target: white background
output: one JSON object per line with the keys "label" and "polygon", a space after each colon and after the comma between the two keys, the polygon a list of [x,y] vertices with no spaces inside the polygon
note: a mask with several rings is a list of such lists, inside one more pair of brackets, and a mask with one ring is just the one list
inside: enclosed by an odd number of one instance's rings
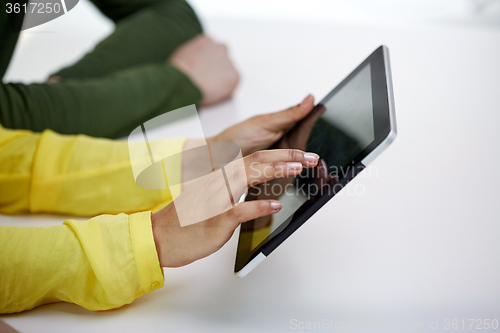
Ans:
{"label": "white background", "polygon": [[[290,320],[306,322],[327,320],[335,322],[363,321],[363,325],[343,331],[372,332],[366,323],[405,324],[422,323],[423,328],[415,331],[429,331],[428,322],[439,320],[439,331],[444,331],[444,319],[464,319],[468,329],[468,319],[500,319],[500,174],[497,169],[500,164],[500,1],[346,1],[260,1],[193,0],[208,34],[228,45],[242,78],[234,98],[219,105],[202,110],[201,117],[206,135],[211,135],[231,124],[255,114],[279,110],[297,103],[310,91],[319,100],[377,47],[383,43],[390,48],[399,135],[394,144],[374,162],[369,176],[357,178],[247,277],[241,280],[232,275],[237,236],[216,254],[183,268],[165,270],[165,288],[147,295],[120,309],[103,312],[90,312],[71,304],[54,304],[16,315],[0,317],[22,332],[276,332],[291,330]],[[81,1],[75,9],[57,20],[24,32],[4,81],[39,81],[58,68],[77,59],[114,28],[86,1]],[[1,225],[36,225],[61,224],[65,216],[1,216]]]}

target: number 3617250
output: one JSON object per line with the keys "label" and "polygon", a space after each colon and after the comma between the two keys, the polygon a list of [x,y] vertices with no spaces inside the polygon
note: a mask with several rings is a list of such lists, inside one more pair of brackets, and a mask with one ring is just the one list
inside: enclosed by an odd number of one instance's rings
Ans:
{"label": "number 3617250", "polygon": [[10,14],[13,13],[21,13],[21,11],[24,13],[30,13],[37,14],[35,13],[41,14],[58,13],[62,10],[60,2],[50,3],[42,3],[30,2],[29,4],[25,4],[21,5],[18,3],[6,3],[6,13]]}
{"label": "number 3617250", "polygon": [[499,326],[499,323],[497,319],[470,319],[466,320],[464,319],[460,320],[454,319],[452,320],[448,319],[444,319],[444,329],[466,329],[475,330],[480,329],[485,330],[492,329],[496,330]]}

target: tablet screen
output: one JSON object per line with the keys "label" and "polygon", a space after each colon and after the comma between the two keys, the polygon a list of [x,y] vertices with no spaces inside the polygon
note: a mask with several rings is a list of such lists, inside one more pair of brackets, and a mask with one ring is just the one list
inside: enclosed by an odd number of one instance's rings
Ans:
{"label": "tablet screen", "polygon": [[302,149],[319,154],[321,161],[319,168],[305,169],[302,174],[292,179],[279,179],[254,187],[246,199],[277,199],[283,203],[283,207],[278,213],[245,223],[242,227],[249,232],[251,251],[257,247],[276,230],[291,219],[299,207],[312,197],[323,194],[328,190],[328,181],[319,182],[317,178],[325,171],[329,178],[342,177],[350,163],[356,156],[374,140],[372,97],[370,64],[367,64],[348,82],[332,96],[318,105],[309,117],[292,130],[278,143],[276,148],[289,148]]}
{"label": "tablet screen", "polygon": [[282,202],[283,206],[278,213],[253,220],[242,224],[240,232],[236,265],[236,271],[242,268],[254,254],[290,225],[295,215],[299,216],[307,209],[324,196],[332,197],[337,179],[343,179],[364,156],[376,147],[388,132],[387,122],[383,117],[387,108],[387,88],[382,53],[375,52],[316,106],[307,117],[302,120],[287,133],[271,149],[293,148],[316,153],[320,156],[320,162],[316,168],[304,170],[299,176],[274,180],[250,188],[246,200],[276,199]]}

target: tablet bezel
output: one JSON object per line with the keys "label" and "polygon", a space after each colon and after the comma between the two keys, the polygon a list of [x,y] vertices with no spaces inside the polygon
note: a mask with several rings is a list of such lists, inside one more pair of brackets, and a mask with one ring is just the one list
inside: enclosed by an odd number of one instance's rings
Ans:
{"label": "tablet bezel", "polygon": [[[378,48],[314,107],[316,108],[325,103],[343,87],[369,63],[371,70],[372,101],[375,139],[351,161],[349,170],[329,192],[315,200],[308,200],[293,213],[293,217],[283,230],[272,238],[246,253],[240,253],[241,228],[235,264],[235,274],[239,277],[243,277],[262,261],[316,212],[381,153],[394,139],[396,135],[396,127],[389,56],[387,47],[382,45]],[[238,265],[242,260],[244,264]]]}

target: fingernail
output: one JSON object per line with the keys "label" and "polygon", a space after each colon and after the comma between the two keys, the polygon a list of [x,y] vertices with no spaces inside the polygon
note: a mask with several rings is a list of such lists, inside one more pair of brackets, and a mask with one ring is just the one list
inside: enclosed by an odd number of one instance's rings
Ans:
{"label": "fingernail", "polygon": [[274,201],[270,203],[272,209],[277,210],[281,209],[282,207],[282,203],[278,201]]}
{"label": "fingernail", "polygon": [[304,160],[305,158],[306,162],[311,163],[317,162],[320,156],[314,153],[305,153],[304,156]]}
{"label": "fingernail", "polygon": [[287,165],[288,168],[291,169],[300,169],[302,168],[302,164],[299,162],[288,162]]}

